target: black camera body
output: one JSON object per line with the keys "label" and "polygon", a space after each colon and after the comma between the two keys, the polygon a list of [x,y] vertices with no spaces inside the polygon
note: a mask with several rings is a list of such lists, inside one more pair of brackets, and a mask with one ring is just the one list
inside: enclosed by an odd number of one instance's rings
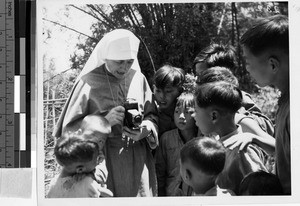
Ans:
{"label": "black camera body", "polygon": [[143,119],[143,115],[139,112],[138,103],[138,102],[134,100],[129,99],[124,102],[125,114],[124,122],[124,126],[126,126],[131,129],[139,129],[140,124],[141,124]]}

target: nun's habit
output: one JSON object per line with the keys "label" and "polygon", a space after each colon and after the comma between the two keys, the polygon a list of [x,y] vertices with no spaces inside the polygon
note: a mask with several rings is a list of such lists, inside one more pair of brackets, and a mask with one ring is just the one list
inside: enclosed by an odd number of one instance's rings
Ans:
{"label": "nun's habit", "polygon": [[[112,131],[106,141],[104,149],[107,171],[108,171],[107,184],[107,188],[111,190],[116,197],[157,196],[157,188],[154,161],[151,151],[158,145],[157,132],[157,111],[151,90],[145,77],[140,71],[139,65],[137,59],[137,55],[139,44],[138,38],[129,31],[122,29],[117,29],[105,35],[95,48],[85,66],[77,79],[60,117],[53,136],[60,137],[74,122],[82,120],[83,117],[89,114],[97,114],[105,116],[112,108],[123,104],[125,100],[129,98],[138,101],[140,109],[144,112],[144,120],[149,120],[154,137],[151,138],[147,137],[135,142],[130,139],[122,137],[123,125],[116,125],[112,127]],[[104,62],[105,59],[118,60],[135,59],[131,69],[125,75],[123,79],[118,79],[109,72]]]}

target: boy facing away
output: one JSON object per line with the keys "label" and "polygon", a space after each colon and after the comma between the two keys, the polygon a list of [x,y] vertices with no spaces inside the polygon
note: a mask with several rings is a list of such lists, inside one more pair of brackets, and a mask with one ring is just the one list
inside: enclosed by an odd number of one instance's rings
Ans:
{"label": "boy facing away", "polygon": [[276,143],[275,146],[275,157],[276,173],[283,187],[284,194],[289,195],[291,194],[291,175],[290,152],[290,112],[289,89],[289,37],[288,16],[276,15],[260,20],[242,36],[241,41],[246,62],[247,67],[246,68],[250,75],[255,79],[259,86],[263,87],[268,85],[272,85],[278,88],[281,92],[281,96],[278,102],[279,107],[277,113],[275,123],[276,123],[275,134]]}
{"label": "boy facing away", "polygon": [[226,189],[222,189],[216,184],[216,180],[218,176],[222,171],[224,167],[226,155],[226,151],[222,144],[218,141],[212,138],[206,137],[198,137],[191,140],[185,144],[182,148],[180,152],[180,173],[185,183],[193,188],[193,195],[198,196],[222,196],[226,195],[230,196],[235,194],[231,191]]}
{"label": "boy facing away", "polygon": [[[221,80],[230,82],[234,84],[239,85],[238,79],[233,75],[232,71],[236,71],[237,67],[236,54],[235,49],[231,46],[219,44],[211,44],[203,49],[197,56],[194,61],[194,73],[197,78],[197,84],[207,83],[205,82],[219,81]],[[254,129],[260,133],[256,135],[261,135],[261,131],[255,129],[253,124],[257,124],[264,131],[271,135],[275,134],[274,133],[274,126],[271,120],[264,115],[263,115],[261,110],[255,103],[249,93],[242,91],[243,99],[242,106],[239,110],[236,116],[236,121],[238,121],[241,125],[244,131],[244,128],[252,130]],[[223,69],[227,67],[227,71]],[[216,69],[219,67],[221,69]]]}
{"label": "boy facing away", "polygon": [[106,187],[106,183],[107,171],[105,166],[104,153],[103,155],[104,146],[107,136],[111,132],[111,128],[108,122],[105,118],[98,115],[88,115],[81,120],[77,122],[73,126],[69,131],[64,133],[58,140],[55,146],[54,152],[57,162],[61,167],[60,174],[55,177],[51,180],[50,187],[47,197],[52,198],[64,198],[87,197],[105,197],[114,195]]}
{"label": "boy facing away", "polygon": [[[207,83],[201,85],[197,87],[195,97],[195,112],[193,115],[196,121],[196,124],[203,134],[207,136],[212,135],[219,136],[219,141],[223,143],[227,139],[234,136],[244,138],[242,134],[241,126],[235,123],[234,119],[236,111],[241,107],[242,101],[242,95],[240,90],[232,84],[220,80],[219,82]],[[230,189],[236,194],[238,193],[240,181],[249,173],[260,170],[266,171],[264,155],[261,148],[253,144],[250,144],[245,150],[241,151],[237,148],[230,150],[226,147],[226,159],[224,168],[218,177],[216,183],[222,188]]]}

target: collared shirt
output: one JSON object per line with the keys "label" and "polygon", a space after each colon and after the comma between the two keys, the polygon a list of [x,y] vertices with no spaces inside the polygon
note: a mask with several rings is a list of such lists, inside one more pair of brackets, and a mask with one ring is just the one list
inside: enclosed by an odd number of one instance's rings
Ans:
{"label": "collared shirt", "polygon": [[[222,188],[231,189],[234,193],[238,194],[239,189],[239,185],[241,181],[247,174],[261,170],[266,171],[265,162],[264,156],[261,148],[253,144],[249,144],[245,150],[239,152],[239,148],[237,147],[232,150],[226,149],[226,159],[223,171],[219,175],[216,181],[217,185],[218,185]],[[242,133],[242,128],[238,125],[236,130],[227,135],[220,137],[220,141],[222,142],[234,135],[238,135]]]}

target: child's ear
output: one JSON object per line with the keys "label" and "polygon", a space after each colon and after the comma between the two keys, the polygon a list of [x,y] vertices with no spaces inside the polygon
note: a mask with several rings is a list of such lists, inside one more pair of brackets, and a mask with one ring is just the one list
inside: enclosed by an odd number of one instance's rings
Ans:
{"label": "child's ear", "polygon": [[276,73],[278,71],[280,64],[279,60],[275,56],[271,56],[270,58],[269,56],[268,63],[269,64],[271,68],[273,73]]}
{"label": "child's ear", "polygon": [[216,122],[219,118],[220,113],[218,111],[214,110],[211,112],[211,118],[212,122]]}

